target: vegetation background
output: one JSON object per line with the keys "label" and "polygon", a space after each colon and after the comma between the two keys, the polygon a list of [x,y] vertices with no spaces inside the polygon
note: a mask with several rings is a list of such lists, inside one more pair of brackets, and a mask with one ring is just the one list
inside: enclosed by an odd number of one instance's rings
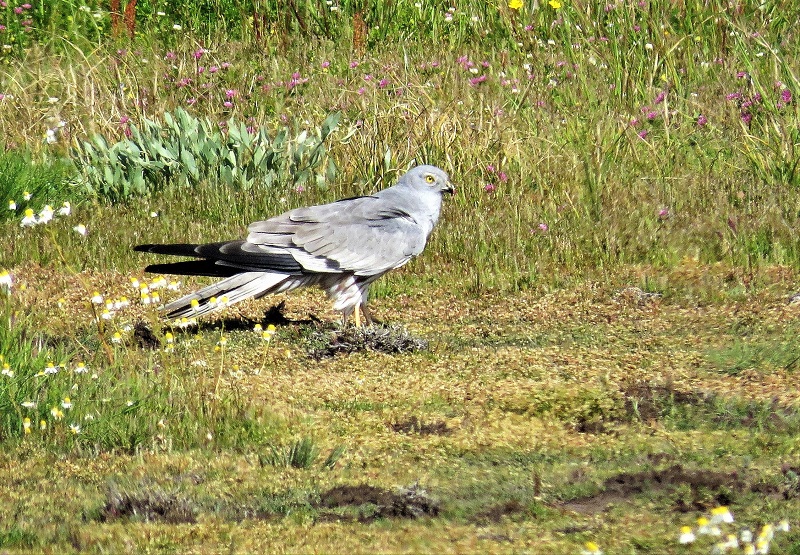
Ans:
{"label": "vegetation background", "polygon": [[[732,508],[741,551],[762,533],[773,550],[797,553],[798,494],[797,333],[800,195],[798,88],[800,7],[789,1],[498,2],[262,0],[31,2],[0,1],[0,201],[4,247],[0,253],[0,437],[3,480],[0,546],[12,552],[485,551],[576,553],[706,552],[727,538],[703,535],[694,520],[720,505]],[[269,310],[270,301],[245,304],[206,322],[168,329],[159,323],[157,307],[164,298],[202,283],[146,279],[130,246],[145,242],[207,241],[238,237],[249,222],[296,207],[388,187],[409,165],[423,162],[442,166],[459,186],[422,258],[378,283],[375,292],[378,314],[411,330],[336,332],[326,302],[312,292],[292,295],[284,308]],[[696,542],[678,544],[681,526],[694,527]]]}

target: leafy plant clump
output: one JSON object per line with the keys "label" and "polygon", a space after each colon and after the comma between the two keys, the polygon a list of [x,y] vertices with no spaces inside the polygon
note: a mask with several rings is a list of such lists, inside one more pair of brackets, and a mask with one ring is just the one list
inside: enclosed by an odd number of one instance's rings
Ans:
{"label": "leafy plant clump", "polygon": [[248,190],[256,186],[268,188],[278,184],[287,187],[299,187],[313,179],[320,185],[335,178],[337,166],[327,156],[325,142],[336,127],[341,116],[337,113],[331,114],[318,128],[290,137],[288,128],[280,129],[272,138],[264,128],[256,130],[232,118],[222,125],[205,118],[198,118],[179,108],[172,113],[165,111],[162,122],[143,118],[141,125],[130,125],[123,140],[113,143],[99,133],[87,141],[78,141],[73,151],[74,162],[79,174],[79,180],[89,193],[114,201],[122,201],[132,197],[148,195],[162,187],[172,185],[193,187],[205,180],[212,179],[239,189]]}

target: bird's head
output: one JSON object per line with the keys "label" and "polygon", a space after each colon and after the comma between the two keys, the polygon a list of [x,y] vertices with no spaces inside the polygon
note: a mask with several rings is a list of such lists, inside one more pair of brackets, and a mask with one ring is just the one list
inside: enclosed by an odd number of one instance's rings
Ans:
{"label": "bird's head", "polygon": [[403,175],[398,183],[420,190],[432,190],[441,193],[446,193],[455,194],[455,188],[446,172],[437,167],[429,165],[422,165],[413,168]]}

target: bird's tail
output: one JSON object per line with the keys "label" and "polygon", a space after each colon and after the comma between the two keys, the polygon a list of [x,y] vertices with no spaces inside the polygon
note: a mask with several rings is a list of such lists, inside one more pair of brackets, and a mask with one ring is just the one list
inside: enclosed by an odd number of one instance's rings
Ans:
{"label": "bird's tail", "polygon": [[166,305],[164,310],[168,319],[199,316],[220,308],[231,305],[252,297],[260,297],[290,289],[296,287],[289,279],[291,275],[280,273],[271,273],[263,272],[245,272],[237,274],[180,298]]}

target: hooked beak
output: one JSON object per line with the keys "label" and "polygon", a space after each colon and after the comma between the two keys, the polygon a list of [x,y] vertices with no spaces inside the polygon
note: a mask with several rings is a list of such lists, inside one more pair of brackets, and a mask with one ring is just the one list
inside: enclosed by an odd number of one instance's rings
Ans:
{"label": "hooked beak", "polygon": [[454,195],[456,191],[456,188],[449,180],[446,187],[442,191],[445,192],[452,194],[450,195]]}

